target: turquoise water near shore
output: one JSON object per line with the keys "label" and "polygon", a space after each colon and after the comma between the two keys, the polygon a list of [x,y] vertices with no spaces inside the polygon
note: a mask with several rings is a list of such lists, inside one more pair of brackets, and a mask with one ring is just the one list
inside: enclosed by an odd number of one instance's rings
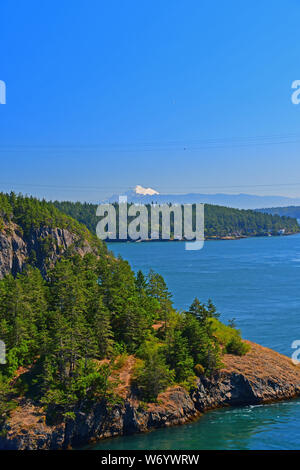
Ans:
{"label": "turquoise water near shore", "polygon": [[[284,237],[251,238],[231,241],[206,241],[202,250],[196,251],[185,251],[183,242],[114,243],[109,245],[116,255],[119,254],[129,261],[135,270],[140,269],[146,272],[151,268],[163,275],[172,293],[175,306],[180,309],[186,309],[196,295],[202,301],[212,298],[218,309],[224,322],[234,317],[244,337],[290,356],[293,351],[291,345],[293,341],[300,338],[300,291],[299,287],[300,273],[300,235]],[[105,440],[95,445],[93,449],[274,449],[300,449],[300,399],[268,405],[219,410],[207,413],[195,423],[182,426],[154,431],[150,433]]]}

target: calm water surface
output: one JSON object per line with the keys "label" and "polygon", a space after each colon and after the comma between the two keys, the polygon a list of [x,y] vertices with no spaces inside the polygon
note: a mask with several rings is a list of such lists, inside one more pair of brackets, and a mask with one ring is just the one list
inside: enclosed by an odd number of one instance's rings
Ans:
{"label": "calm water surface", "polygon": [[[244,337],[290,356],[292,352],[291,345],[292,341],[300,338],[300,324],[299,320],[300,308],[300,235],[285,237],[256,238],[230,241],[207,241],[201,251],[185,251],[183,242],[127,243],[115,243],[109,245],[116,255],[120,254],[129,261],[135,270],[140,269],[146,272],[151,268],[163,275],[172,293],[175,306],[180,309],[186,309],[196,295],[202,301],[212,298],[221,313],[221,318],[224,322],[234,317]],[[195,423],[182,426],[159,430],[150,433],[105,440],[93,447],[97,449],[275,449],[300,449],[300,400],[274,404],[213,411],[206,414]]]}

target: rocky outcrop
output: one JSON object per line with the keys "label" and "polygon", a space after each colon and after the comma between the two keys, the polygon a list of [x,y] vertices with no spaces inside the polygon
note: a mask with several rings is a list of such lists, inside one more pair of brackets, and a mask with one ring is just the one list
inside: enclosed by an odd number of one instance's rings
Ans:
{"label": "rocky outcrop", "polygon": [[28,251],[27,246],[25,242],[22,238],[19,231],[17,230],[17,226],[11,224],[6,229],[0,232],[0,278],[3,278],[3,276],[11,272],[15,273],[20,272],[25,261],[28,256]]}
{"label": "rocky outcrop", "polygon": [[230,355],[224,355],[224,368],[209,378],[203,376],[199,379],[196,389],[190,394],[181,387],[172,387],[160,395],[157,403],[148,404],[140,403],[128,388],[128,394],[124,396],[124,387],[121,403],[108,408],[105,403],[95,403],[90,406],[88,411],[81,409],[76,410],[75,419],[56,426],[50,426],[46,424],[45,417],[43,410],[32,403],[23,401],[14,413],[11,420],[2,431],[2,436],[6,433],[6,437],[0,438],[0,449],[54,449],[75,447],[96,441],[103,438],[149,431],[156,428],[182,424],[195,419],[207,410],[218,407],[256,404],[292,398],[300,394],[300,368],[294,365],[289,358],[251,342],[251,351],[242,357]]}
{"label": "rocky outcrop", "polygon": [[173,387],[160,396],[160,404],[152,404],[147,407],[143,406],[135,400],[129,399],[118,405],[109,408],[105,403],[97,403],[91,406],[87,412],[84,408],[75,411],[75,420],[71,420],[56,426],[50,426],[46,424],[43,410],[28,401],[21,404],[21,408],[14,415],[12,421],[4,426],[2,435],[6,433],[5,437],[0,437],[0,449],[28,450],[69,448],[86,444],[103,438],[149,431],[150,429],[180,424],[196,418],[199,414],[194,405],[193,401],[188,393],[180,387]]}
{"label": "rocky outcrop", "polygon": [[218,407],[227,406],[235,406],[265,403],[279,400],[292,398],[300,394],[300,368],[292,363],[291,359],[267,348],[249,342],[251,349],[246,356],[225,355],[224,360],[224,369],[209,378],[204,377],[200,377],[197,389],[192,395],[195,405],[199,411],[204,411]]}
{"label": "rocky outcrop", "polygon": [[70,232],[67,228],[58,228],[42,227],[38,229],[32,229],[28,235],[24,235],[21,229],[16,224],[10,223],[0,232],[0,279],[4,277],[6,274],[11,273],[15,276],[17,273],[21,272],[25,265],[29,262],[39,268],[44,277],[48,267],[54,265],[57,260],[68,248],[72,247],[74,251],[82,255],[91,252],[95,252],[95,248],[86,240],[84,240],[78,234]]}

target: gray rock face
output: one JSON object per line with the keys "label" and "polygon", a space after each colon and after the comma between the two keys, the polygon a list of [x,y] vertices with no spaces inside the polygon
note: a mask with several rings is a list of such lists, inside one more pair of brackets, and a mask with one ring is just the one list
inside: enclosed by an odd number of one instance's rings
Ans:
{"label": "gray rock face", "polygon": [[12,273],[14,276],[22,270],[28,261],[34,259],[36,265],[40,270],[44,277],[46,273],[47,267],[53,265],[62,253],[72,246],[76,252],[82,255],[86,253],[95,251],[87,242],[80,243],[80,238],[66,229],[44,227],[31,231],[28,236],[23,236],[17,225],[11,224],[4,231],[0,232],[0,279],[4,277],[7,273]]}
{"label": "gray rock face", "polygon": [[201,412],[211,409],[226,406],[233,406],[250,405],[262,403],[266,403],[279,400],[292,398],[300,394],[300,380],[293,382],[282,377],[276,376],[276,378],[258,376],[254,378],[241,373],[222,371],[210,378],[202,377],[199,381],[197,389],[192,395],[195,406]]}
{"label": "gray rock face", "polygon": [[7,274],[11,272],[14,273],[20,272],[27,256],[28,256],[28,250],[26,244],[22,238],[18,234],[15,230],[8,230],[10,231],[0,232],[0,278]]}
{"label": "gray rock face", "polygon": [[51,450],[60,449],[64,448],[65,436],[65,426],[61,426],[59,429],[55,429],[51,432],[46,431],[42,432],[38,429],[34,429],[28,434],[24,429],[19,435],[12,438],[2,437],[0,435],[0,450],[38,450],[42,449],[47,450]]}
{"label": "gray rock face", "polygon": [[[202,412],[211,409],[223,406],[234,406],[255,404],[260,402],[261,398],[260,393],[256,393],[251,383],[244,375],[236,373],[224,373],[220,372],[209,379],[203,376],[200,380],[196,391],[192,395],[194,403],[197,409]],[[263,386],[261,392],[265,392]]]}

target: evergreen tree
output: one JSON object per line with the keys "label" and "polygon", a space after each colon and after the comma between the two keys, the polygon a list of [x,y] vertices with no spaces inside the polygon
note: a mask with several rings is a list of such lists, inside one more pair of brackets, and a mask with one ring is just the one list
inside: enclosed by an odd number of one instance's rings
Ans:
{"label": "evergreen tree", "polygon": [[95,340],[97,347],[97,351],[96,355],[101,359],[106,357],[110,357],[113,351],[114,344],[112,327],[111,329],[110,315],[109,311],[104,307],[101,296],[96,301],[96,307],[91,327],[93,329],[95,336]]}
{"label": "evergreen tree", "polygon": [[139,356],[143,359],[137,368],[135,372],[134,380],[143,399],[151,401],[155,401],[159,393],[163,391],[167,386],[171,385],[174,379],[174,372],[171,371],[166,364],[164,356],[158,343],[154,340],[145,342],[139,351]]}
{"label": "evergreen tree", "polygon": [[196,297],[192,303],[189,309],[189,313],[195,317],[200,323],[205,324],[207,320],[209,317],[209,313],[204,304],[201,303],[197,297]]}
{"label": "evergreen tree", "polygon": [[147,286],[147,283],[144,275],[142,271],[140,269],[137,273],[136,278],[136,287],[139,292],[141,292],[145,290]]}
{"label": "evergreen tree", "polygon": [[168,320],[171,312],[173,311],[171,298],[172,296],[168,289],[166,284],[162,276],[150,269],[147,280],[147,294],[151,297],[155,299],[159,302],[159,310],[158,314],[160,319],[164,322],[164,328],[166,331],[168,324]]}
{"label": "evergreen tree", "polygon": [[182,381],[186,380],[189,376],[193,375],[193,369],[194,363],[193,359],[190,354],[188,346],[188,342],[187,338],[183,337],[181,331],[177,329],[171,329],[170,327],[167,333],[166,344],[166,350],[165,354],[166,358],[166,361],[170,368],[174,370],[176,379],[178,381]]}

